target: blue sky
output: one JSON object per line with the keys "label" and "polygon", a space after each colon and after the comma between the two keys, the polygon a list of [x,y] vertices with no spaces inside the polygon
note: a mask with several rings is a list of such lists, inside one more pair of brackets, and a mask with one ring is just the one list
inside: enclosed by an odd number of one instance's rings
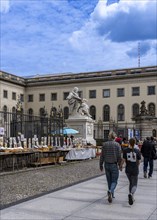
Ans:
{"label": "blue sky", "polygon": [[140,67],[146,66],[157,65],[157,1],[155,0],[63,0],[0,0],[1,32],[1,65],[0,70],[21,76],[26,76],[40,74],[48,74],[73,72],[74,73],[106,70],[138,67],[138,46],[140,42]]}

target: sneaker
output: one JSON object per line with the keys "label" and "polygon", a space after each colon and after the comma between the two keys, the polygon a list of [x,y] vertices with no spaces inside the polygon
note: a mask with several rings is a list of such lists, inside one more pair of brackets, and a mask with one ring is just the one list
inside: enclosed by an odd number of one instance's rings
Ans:
{"label": "sneaker", "polygon": [[128,198],[129,205],[133,205],[134,200],[132,194],[130,194],[129,193]]}
{"label": "sneaker", "polygon": [[151,178],[152,176],[153,175],[148,175],[148,178]]}
{"label": "sneaker", "polygon": [[111,203],[112,203],[112,194],[109,190],[108,192],[108,202]]}
{"label": "sneaker", "polygon": [[144,172],[144,178],[147,178],[147,174],[148,173]]}

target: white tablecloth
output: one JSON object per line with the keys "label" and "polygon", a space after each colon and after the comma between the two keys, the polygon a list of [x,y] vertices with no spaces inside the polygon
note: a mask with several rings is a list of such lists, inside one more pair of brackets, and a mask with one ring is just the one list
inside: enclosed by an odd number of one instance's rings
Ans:
{"label": "white tablecloth", "polygon": [[67,160],[82,160],[96,157],[96,149],[92,148],[81,148],[79,149],[71,149],[67,154],[65,158]]}

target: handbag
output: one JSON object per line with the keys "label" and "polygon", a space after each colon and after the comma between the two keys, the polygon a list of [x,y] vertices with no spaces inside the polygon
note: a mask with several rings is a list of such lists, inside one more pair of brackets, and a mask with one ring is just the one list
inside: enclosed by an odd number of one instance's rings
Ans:
{"label": "handbag", "polygon": [[152,152],[152,159],[155,160],[157,159],[157,153],[154,149]]}

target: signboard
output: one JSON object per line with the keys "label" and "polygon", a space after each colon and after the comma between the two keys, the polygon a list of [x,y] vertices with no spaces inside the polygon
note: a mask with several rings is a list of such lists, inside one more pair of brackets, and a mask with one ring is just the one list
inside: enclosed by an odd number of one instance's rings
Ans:
{"label": "signboard", "polygon": [[135,129],[135,136],[139,141],[140,139],[140,130],[139,129]]}
{"label": "signboard", "polygon": [[134,136],[134,130],[132,129],[128,129],[128,139],[135,137]]}
{"label": "signboard", "polygon": [[3,137],[4,133],[4,127],[0,127],[0,135],[2,135]]}

